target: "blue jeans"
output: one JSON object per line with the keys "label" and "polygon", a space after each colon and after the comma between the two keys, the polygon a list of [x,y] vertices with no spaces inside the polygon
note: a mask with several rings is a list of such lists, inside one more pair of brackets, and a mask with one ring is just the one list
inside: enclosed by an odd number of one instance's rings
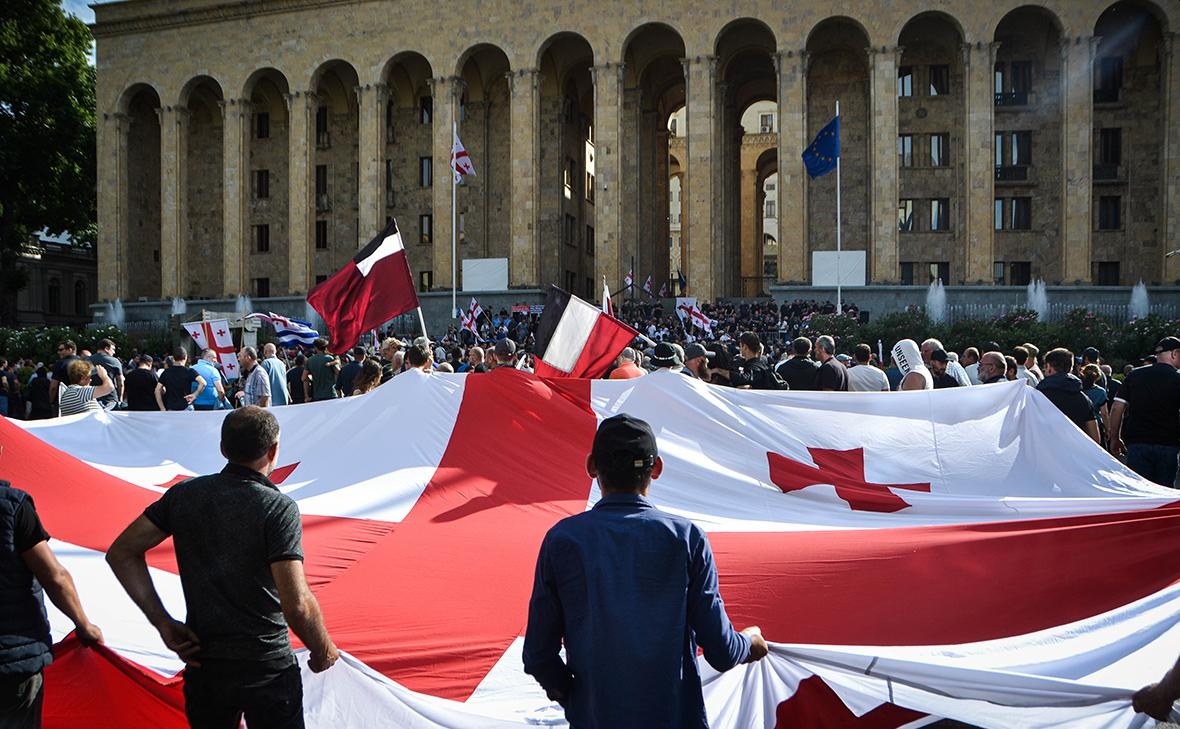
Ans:
{"label": "blue jeans", "polygon": [[1178,455],[1180,455],[1180,447],[1145,443],[1132,443],[1127,445],[1127,465],[1138,474],[1158,484],[1171,487],[1175,485],[1178,473]]}

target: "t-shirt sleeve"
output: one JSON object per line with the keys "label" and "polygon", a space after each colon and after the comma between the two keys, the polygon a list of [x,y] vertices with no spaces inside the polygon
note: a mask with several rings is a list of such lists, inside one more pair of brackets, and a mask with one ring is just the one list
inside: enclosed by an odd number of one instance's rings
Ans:
{"label": "t-shirt sleeve", "polygon": [[287,560],[304,560],[304,555],[301,542],[302,538],[302,527],[298,507],[292,499],[284,496],[275,509],[271,511],[265,525],[266,537],[267,558],[270,563]]}
{"label": "t-shirt sleeve", "polygon": [[41,542],[50,539],[49,534],[45,531],[33,504],[33,500],[30,495],[19,506],[15,515],[14,544],[15,550],[19,555],[34,547]]}
{"label": "t-shirt sleeve", "polygon": [[163,496],[145,509],[144,514],[156,527],[167,534],[173,534],[173,530],[171,526],[171,504],[176,487],[174,487],[165,492]]}

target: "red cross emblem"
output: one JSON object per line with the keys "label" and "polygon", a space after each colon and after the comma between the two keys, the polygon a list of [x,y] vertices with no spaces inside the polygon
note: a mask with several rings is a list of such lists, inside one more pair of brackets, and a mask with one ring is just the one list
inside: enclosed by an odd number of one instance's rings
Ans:
{"label": "red cross emblem", "polygon": [[835,487],[837,495],[855,511],[868,511],[892,513],[911,506],[890,489],[900,489],[930,493],[930,483],[885,484],[868,482],[864,474],[864,449],[838,450],[807,448],[816,465],[812,466],[793,460],[772,452],[768,453],[771,480],[785,493],[804,489],[813,485],[830,484]]}

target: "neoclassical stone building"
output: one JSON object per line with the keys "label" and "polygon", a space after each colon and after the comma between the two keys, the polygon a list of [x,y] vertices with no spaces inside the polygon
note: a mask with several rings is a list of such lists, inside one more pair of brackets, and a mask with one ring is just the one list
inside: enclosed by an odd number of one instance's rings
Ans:
{"label": "neoclassical stone building", "polygon": [[[507,258],[510,288],[529,289],[553,283],[592,296],[604,276],[617,289],[634,259],[637,277],[670,278],[669,180],[676,177],[681,210],[678,257],[692,294],[705,298],[744,293],[743,282],[763,274],[762,238],[740,204],[776,172],[779,282],[810,283],[813,253],[835,248],[835,175],[808,181],[799,153],[842,103],[843,248],[866,252],[867,282],[927,284],[934,275],[949,283],[1172,282],[1180,278],[1180,215],[1180,4],[1171,0],[993,0],[830,0],[723,2],[624,0],[579,3],[452,0],[441,4],[395,0],[133,0],[96,6],[100,298],[299,295],[336,270],[391,217],[397,219],[422,288],[452,287],[450,150],[455,123],[478,172],[457,189],[460,259]],[[778,105],[773,149],[755,159],[756,175],[742,174],[743,135],[742,114],[752,103],[769,100]],[[682,107],[684,122],[670,155],[669,119]]]}

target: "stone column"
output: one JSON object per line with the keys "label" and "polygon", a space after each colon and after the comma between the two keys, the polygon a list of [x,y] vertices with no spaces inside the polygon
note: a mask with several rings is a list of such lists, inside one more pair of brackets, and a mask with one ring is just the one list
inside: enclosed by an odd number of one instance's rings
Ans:
{"label": "stone column", "polygon": [[1061,277],[1065,283],[1088,283],[1091,278],[1091,262],[1093,217],[1092,202],[1093,147],[1092,142],[1093,80],[1092,61],[1099,37],[1077,37],[1063,40],[1061,46],[1062,69],[1061,74],[1062,141],[1061,146],[1061,205],[1062,215],[1060,248],[1062,264]]}
{"label": "stone column", "polygon": [[541,285],[537,228],[538,202],[538,170],[540,133],[539,100],[540,73],[536,69],[522,69],[506,74],[510,88],[511,115],[510,119],[511,139],[511,235],[509,265],[509,285],[513,287],[536,287]]}
{"label": "stone column", "polygon": [[591,68],[594,87],[595,162],[597,187],[595,209],[596,245],[595,265],[596,283],[605,275],[612,292],[622,288],[628,265],[621,255],[622,221],[621,195],[622,89],[624,64],[607,63]]}
{"label": "stone column", "polygon": [[806,50],[778,52],[775,56],[778,86],[778,175],[777,198],[779,256],[778,261],[778,282],[804,282],[808,280],[806,172],[801,160],[801,153],[808,143],[807,128],[806,80],[809,54]]}
{"label": "stone column", "polygon": [[722,219],[717,208],[719,169],[717,149],[719,121],[717,112],[716,73],[716,57],[708,55],[683,59],[686,82],[687,162],[686,189],[681,196],[688,199],[687,218],[682,225],[688,236],[688,249],[685,264],[690,294],[704,301],[715,297],[717,272],[724,271],[719,225]]}
{"label": "stone column", "polygon": [[452,280],[452,195],[458,192],[455,188],[450,160],[458,102],[464,83],[457,76],[432,78],[433,127],[432,232],[432,266],[434,289],[451,289],[458,284]]}
{"label": "stone column", "polygon": [[763,211],[760,203],[763,197],[758,189],[758,170],[756,165],[752,167],[742,167],[740,177],[739,212],[740,216],[741,286],[738,293],[743,296],[754,294],[762,288],[760,283],[752,283],[755,278],[762,276],[762,242],[758,236]]}
{"label": "stone column", "polygon": [[[289,154],[288,170],[289,186],[289,246],[288,250],[289,280],[288,287],[291,293],[306,293],[312,284],[311,261],[313,249],[311,238],[314,232],[313,220],[314,202],[314,158],[315,148],[312,136],[315,130],[314,118],[318,102],[314,92],[296,92],[286,95],[289,124],[288,130]],[[249,282],[243,279],[242,284],[243,292],[248,288]],[[248,194],[248,188],[243,188],[242,195]]]}
{"label": "stone column", "polygon": [[383,83],[359,85],[356,90],[358,102],[359,132],[358,166],[358,248],[363,247],[384,227],[385,193],[384,154],[386,141],[385,110],[389,97],[388,87]]}
{"label": "stone column", "polygon": [[1162,282],[1166,284],[1180,279],[1180,256],[1166,257],[1167,253],[1180,248],[1180,33],[1170,32],[1164,35],[1161,59],[1162,80],[1161,108],[1163,125],[1161,167],[1161,203],[1159,233],[1162,261]]}
{"label": "stone column", "polygon": [[229,99],[222,102],[223,112],[223,275],[222,296],[230,297],[246,290],[246,263],[249,253],[247,231],[247,217],[246,208],[250,185],[248,158],[254,106],[248,99]]}
{"label": "stone column", "polygon": [[[669,267],[670,259],[669,196],[669,140],[670,136],[667,126],[660,126],[656,119],[654,164],[655,170],[652,215],[654,249],[656,253],[654,264],[655,278],[660,282],[656,287],[657,294],[660,286],[669,281],[671,272]],[[675,290],[674,285],[668,284],[670,292]]]}
{"label": "stone column", "polygon": [[964,196],[962,217],[966,230],[962,239],[964,244],[964,280],[969,283],[992,284],[994,280],[993,264],[995,260],[994,237],[995,156],[994,147],[994,89],[993,71],[999,43],[965,43],[961,48],[965,83],[964,96],[964,158],[962,167]]}
{"label": "stone column", "polygon": [[128,290],[128,262],[127,249],[128,227],[128,164],[127,159],[130,118],[125,113],[103,114],[102,122],[96,128],[97,157],[96,162],[98,184],[97,195],[98,237],[98,296],[100,300],[112,300],[125,296]]}
{"label": "stone column", "polygon": [[165,106],[156,110],[160,121],[161,145],[160,165],[161,225],[160,237],[161,297],[173,297],[182,295],[183,277],[183,239],[186,229],[186,201],[188,110],[180,106]]}
{"label": "stone column", "polygon": [[869,281],[873,283],[896,280],[899,272],[899,232],[896,217],[899,195],[897,144],[898,130],[897,69],[902,47],[883,47],[869,50],[871,119],[869,145],[870,220],[868,248],[870,252]]}

